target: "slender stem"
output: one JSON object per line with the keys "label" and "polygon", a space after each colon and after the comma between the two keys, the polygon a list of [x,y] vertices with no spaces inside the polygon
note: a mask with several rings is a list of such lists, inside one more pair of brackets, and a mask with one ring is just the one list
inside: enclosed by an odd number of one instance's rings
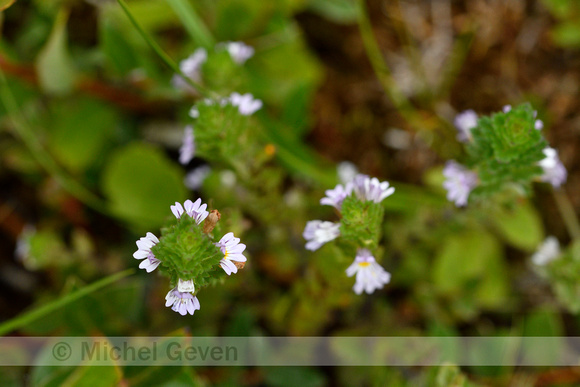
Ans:
{"label": "slender stem", "polygon": [[580,224],[577,217],[573,206],[566,192],[562,189],[554,189],[553,194],[559,211],[565,224],[569,234],[571,238],[577,241],[580,241]]}
{"label": "slender stem", "polygon": [[135,18],[130,11],[125,1],[123,0],[116,0],[120,5],[131,22],[149,45],[168,67],[170,67],[174,72],[178,74],[191,86],[205,96],[210,96],[210,91],[206,88],[202,86],[183,73],[179,67],[148,34],[145,30]]}
{"label": "slender stem", "polygon": [[43,146],[34,132],[31,126],[22,113],[8,85],[4,74],[0,69],[0,100],[5,107],[9,118],[13,124],[13,128],[29,150],[38,163],[56,179],[62,187],[72,195],[87,205],[96,210],[105,214],[110,214],[107,203],[71,177],[56,162]]}
{"label": "slender stem", "polygon": [[374,36],[366,7],[365,0],[358,0],[358,22],[361,35],[367,54],[376,75],[387,94],[403,118],[417,128],[419,120],[415,113],[415,109],[410,102],[400,90],[396,84],[389,69],[384,60],[377,42]]}
{"label": "slender stem", "polygon": [[[448,157],[449,153],[454,153],[458,152],[457,147],[450,146],[451,139],[455,137],[455,131],[449,122],[441,117],[432,109],[428,111],[416,109],[406,96],[405,96],[396,83],[387,64],[384,59],[374,35],[366,7],[365,0],[357,0],[358,4],[358,22],[361,35],[365,48],[368,57],[375,73],[385,92],[393,103],[398,112],[407,123],[415,130],[427,135],[427,140],[432,143],[432,148],[437,152]],[[431,133],[437,131],[437,136]]]}
{"label": "slender stem", "polygon": [[403,43],[402,49],[405,52],[411,67],[414,71],[414,76],[418,77],[422,87],[421,93],[425,93],[429,88],[427,77],[424,66],[422,62],[420,50],[418,45],[412,37],[407,26],[402,6],[400,0],[397,0],[395,5],[390,8],[391,12],[396,12],[395,18],[391,13],[391,20],[398,18],[399,23],[394,23],[394,28],[398,37]]}
{"label": "slender stem", "polygon": [[452,86],[460,72],[475,36],[473,32],[468,32],[459,36],[454,43],[443,73],[441,81],[438,86],[437,94],[440,99],[449,95]]}
{"label": "slender stem", "polygon": [[181,21],[191,37],[198,45],[208,48],[215,46],[215,41],[209,30],[197,13],[195,9],[188,0],[166,0],[173,9],[176,14]]}
{"label": "slender stem", "polygon": [[104,278],[46,304],[24,313],[12,319],[0,324],[0,337],[12,331],[28,324],[58,309],[62,308],[71,303],[110,284],[128,276],[134,273],[135,269],[129,269]]}

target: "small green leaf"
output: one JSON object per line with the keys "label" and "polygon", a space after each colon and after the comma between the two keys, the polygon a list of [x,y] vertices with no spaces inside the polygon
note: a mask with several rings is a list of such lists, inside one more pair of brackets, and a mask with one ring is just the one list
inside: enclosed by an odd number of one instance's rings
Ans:
{"label": "small green leaf", "polygon": [[280,1],[267,2],[252,0],[230,0],[226,1],[217,1],[214,12],[213,22],[213,29],[219,41],[242,39],[261,33],[271,16],[271,14],[279,5]]}
{"label": "small green leaf", "polygon": [[433,280],[437,289],[440,294],[452,297],[459,301],[457,305],[470,308],[474,306],[487,307],[498,307],[504,302],[508,290],[507,275],[501,246],[493,236],[483,230],[472,230],[453,235],[444,242],[443,247],[436,258],[433,270]]}
{"label": "small green leaf", "polygon": [[361,201],[352,193],[343,201],[341,210],[342,218],[340,228],[341,240],[350,244],[354,247],[364,247],[374,252],[378,246],[382,221],[383,219],[384,209],[380,203],[375,203],[371,201]]}
{"label": "small green leaf", "polygon": [[283,43],[264,51],[258,51],[253,59],[246,64],[250,78],[249,89],[253,91],[255,95],[267,101],[271,106],[280,107],[295,103],[293,99],[300,92],[307,101],[311,98],[322,78],[322,73],[320,65],[301,39],[296,38],[300,35],[293,24],[283,25],[283,33],[288,36],[283,38]]}
{"label": "small green leaf", "polygon": [[557,358],[564,350],[566,344],[564,339],[558,336],[564,335],[563,325],[560,314],[556,308],[552,309],[538,309],[526,316],[522,324],[522,332],[521,336],[528,337],[553,337],[553,339],[546,342],[541,351],[536,350],[537,346],[533,345],[533,341],[523,341],[521,352],[524,358],[524,362],[529,362],[538,364],[549,363],[551,359]]}
{"label": "small green leaf", "polygon": [[178,220],[172,219],[173,224],[162,229],[162,237],[159,243],[152,247],[152,251],[162,262],[158,269],[161,273],[171,278],[171,286],[176,286],[179,279],[187,280],[193,279],[197,289],[210,284],[213,277],[218,279],[225,274],[221,269],[213,273],[219,265],[219,261],[223,258],[223,254],[210,238],[202,232],[202,226],[198,225],[195,219],[187,215]]}
{"label": "small green leaf", "polygon": [[555,16],[559,18],[565,18],[573,13],[574,9],[575,2],[568,0],[542,0],[542,4]]}
{"label": "small green leaf", "polygon": [[537,163],[545,157],[542,151],[547,145],[541,131],[535,129],[535,114],[530,104],[525,103],[506,112],[495,113],[489,117],[485,116],[480,118],[477,126],[471,130],[473,141],[466,146],[470,157],[469,167],[477,172],[479,180],[478,186],[471,192],[470,199],[483,198],[510,190],[525,194],[529,194],[531,190],[531,182],[542,174],[542,170]]}
{"label": "small green leaf", "polygon": [[580,27],[574,20],[569,22],[565,22],[558,25],[552,30],[552,38],[559,46],[573,48],[580,46]]}
{"label": "small green leaf", "polygon": [[188,0],[167,0],[167,3],[172,7],[191,37],[196,44],[196,46],[200,46],[208,48],[215,46],[215,41],[207,27],[199,16],[194,8]]}
{"label": "small green leaf", "polygon": [[85,169],[98,159],[112,134],[118,119],[117,113],[113,108],[98,101],[84,98],[82,99],[68,100],[55,104],[54,111],[54,116],[51,135],[49,139],[50,148],[62,164],[74,171],[81,171]]}
{"label": "small green leaf", "polygon": [[56,18],[54,26],[48,41],[39,54],[36,61],[36,69],[41,87],[48,93],[62,95],[70,92],[74,85],[76,78],[76,71],[67,50],[67,32],[66,30],[69,11],[63,8],[59,12]]}
{"label": "small green leaf", "polygon": [[309,4],[309,8],[313,11],[334,22],[344,24],[351,24],[356,22],[358,16],[356,3],[352,0],[310,0]]}
{"label": "small green leaf", "polygon": [[129,41],[121,29],[117,27],[115,23],[109,18],[103,17],[100,19],[99,32],[100,47],[102,52],[105,56],[106,64],[111,67],[114,72],[122,76],[126,75],[131,71],[139,67],[139,62],[135,47]]}
{"label": "small green leaf", "polygon": [[[100,357],[95,355],[95,359],[91,359],[83,363],[79,367],[65,366],[41,366],[33,367],[30,377],[30,384],[36,386],[90,386],[101,387],[118,385],[122,377],[122,372],[118,365],[108,356]],[[41,350],[35,361],[40,364],[47,362],[49,363],[54,360],[53,348],[55,343],[49,341]],[[104,346],[106,338],[101,338]],[[97,365],[91,365],[92,362]]]}
{"label": "small green leaf", "polygon": [[0,336],[4,335],[12,331],[35,321],[50,314],[52,312],[70,304],[71,303],[108,285],[133,273],[133,268],[122,272],[111,275],[84,287],[73,292],[74,293],[67,294],[53,301],[46,303],[7,321],[0,324]]}
{"label": "small green leaf", "polygon": [[544,232],[542,222],[539,215],[528,201],[522,204],[516,205],[512,208],[504,208],[492,214],[491,219],[496,229],[505,241],[515,247],[530,251],[534,251],[544,239]]}
{"label": "small green leaf", "polygon": [[131,223],[139,229],[148,230],[158,228],[168,216],[171,216],[170,205],[177,201],[182,202],[185,198],[185,189],[183,183],[183,174],[179,167],[171,162],[161,151],[148,145],[140,144],[135,144],[119,150],[109,159],[102,178],[102,186],[106,196],[110,199],[112,211],[121,218]]}

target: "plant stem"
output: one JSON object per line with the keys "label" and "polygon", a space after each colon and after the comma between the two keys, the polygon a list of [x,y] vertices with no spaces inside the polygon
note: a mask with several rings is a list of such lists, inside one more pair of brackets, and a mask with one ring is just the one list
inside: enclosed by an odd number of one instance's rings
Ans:
{"label": "plant stem", "polygon": [[191,37],[195,41],[197,45],[209,48],[213,47],[215,44],[215,40],[206,26],[196,12],[195,9],[188,0],[166,0],[173,9],[176,14],[181,21]]}
{"label": "plant stem", "polygon": [[383,58],[377,42],[374,36],[366,7],[365,0],[358,0],[358,24],[365,49],[374,71],[385,91],[403,118],[409,122],[413,126],[420,127],[419,122],[420,121],[415,113],[415,109],[410,102],[400,90],[396,84],[388,67]]}
{"label": "plant stem", "polygon": [[[402,117],[413,129],[426,136],[426,141],[431,142],[434,150],[447,158],[450,153],[458,153],[459,149],[448,144],[453,144],[452,140],[455,136],[456,132],[448,121],[440,117],[432,107],[427,110],[418,110],[403,93],[396,83],[387,64],[384,59],[374,35],[366,7],[365,0],[357,0],[358,4],[358,23],[360,32],[367,55],[375,73],[385,92],[392,102],[397,111]],[[434,135],[435,131],[439,132]]]}
{"label": "plant stem", "polygon": [[571,238],[576,241],[580,241],[580,224],[577,217],[573,206],[566,192],[562,189],[554,189],[553,194],[559,211],[566,226],[568,232]]}
{"label": "plant stem", "polygon": [[22,113],[8,85],[4,74],[0,69],[0,99],[5,108],[12,123],[13,128],[29,150],[38,163],[51,175],[56,179],[61,186],[73,196],[90,207],[105,214],[110,215],[107,203],[68,175],[64,169],[58,165],[41,143],[31,126]]}
{"label": "plant stem", "polygon": [[24,313],[1,324],[0,325],[0,336],[3,336],[16,329],[24,326],[40,318],[77,300],[106,286],[130,275],[134,273],[135,269],[132,268],[119,273],[114,274],[97,281],[51,302]]}
{"label": "plant stem", "polygon": [[131,13],[128,6],[124,0],[116,0],[120,5],[131,22],[145,40],[149,45],[168,67],[170,67],[173,71],[181,76],[187,83],[206,97],[210,96],[210,91],[206,88],[202,86],[183,73],[179,67],[148,34]]}

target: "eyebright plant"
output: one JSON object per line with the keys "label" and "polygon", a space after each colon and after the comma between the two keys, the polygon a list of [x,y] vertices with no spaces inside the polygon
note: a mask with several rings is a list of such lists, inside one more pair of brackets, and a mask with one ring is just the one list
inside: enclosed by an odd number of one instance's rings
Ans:
{"label": "eyebright plant", "polygon": [[214,283],[224,278],[224,272],[228,276],[242,268],[247,259],[243,254],[246,246],[230,232],[225,234],[218,242],[214,242],[213,230],[220,231],[216,226],[221,216],[217,210],[206,211],[207,205],[198,200],[194,202],[187,200],[183,205],[177,202],[169,208],[175,217],[168,226],[162,229],[160,238],[149,232],[136,242],[138,249],[133,255],[136,259],[141,259],[140,268],[152,273],[156,268],[164,276],[169,277],[171,289],[166,296],[166,306],[183,315],[188,313],[193,315],[195,311],[200,309],[200,303],[196,295],[199,289]]}
{"label": "eyebright plant", "polygon": [[548,236],[531,257],[532,266],[536,273],[543,279],[547,280],[551,285],[553,292],[562,305],[566,307],[572,313],[580,313],[580,283],[579,279],[580,267],[580,242],[576,241],[572,242],[569,246],[562,249],[557,239],[552,236]]}
{"label": "eyebright plant", "polygon": [[390,281],[390,274],[379,265],[373,255],[378,250],[384,211],[381,201],[394,193],[394,188],[389,186],[388,182],[381,182],[377,179],[358,173],[352,180],[344,185],[339,184],[333,189],[325,191],[326,196],[320,200],[320,204],[334,206],[341,218],[340,222],[334,222],[317,220],[309,221],[306,225],[303,236],[307,241],[305,248],[312,251],[318,250],[325,243],[336,240],[338,246],[344,251],[345,255],[355,257],[353,263],[345,270],[348,277],[356,275],[355,285],[352,287],[356,294],[360,294],[364,291],[369,294],[382,287]]}
{"label": "eyebright plant", "polygon": [[543,122],[536,118],[537,112],[532,109],[531,105],[526,103],[514,108],[508,105],[500,112],[478,118],[475,112],[468,110],[457,115],[455,122],[458,132],[457,139],[464,143],[467,156],[465,166],[453,160],[448,161],[443,172],[446,179],[444,185],[448,193],[446,197],[460,207],[467,205],[468,201],[482,199],[509,190],[526,195],[530,193],[532,181],[548,182],[557,188],[566,181],[567,173],[555,150],[549,147],[542,133]]}

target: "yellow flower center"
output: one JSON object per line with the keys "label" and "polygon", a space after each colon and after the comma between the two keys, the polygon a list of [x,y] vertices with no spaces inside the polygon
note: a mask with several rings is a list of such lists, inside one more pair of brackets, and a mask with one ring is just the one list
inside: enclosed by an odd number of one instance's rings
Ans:
{"label": "yellow flower center", "polygon": [[366,267],[370,265],[370,262],[360,262],[359,265],[361,267]]}

